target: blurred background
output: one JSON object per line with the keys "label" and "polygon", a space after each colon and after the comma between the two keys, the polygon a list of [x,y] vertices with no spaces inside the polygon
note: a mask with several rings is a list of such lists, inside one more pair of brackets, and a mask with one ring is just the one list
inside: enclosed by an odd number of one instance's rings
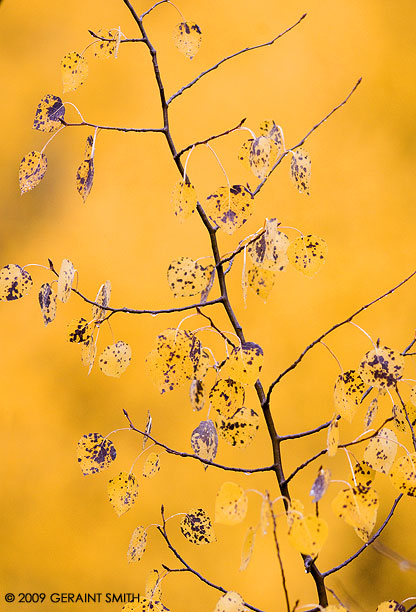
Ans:
{"label": "blurred background", "polygon": [[[172,32],[179,19],[174,8],[164,4],[146,19],[147,31],[159,53],[159,64],[168,96],[228,53],[271,39],[307,12],[304,22],[273,46],[242,55],[213,72],[171,104],[171,126],[177,149],[229,128],[245,117],[253,130],[268,117],[282,125],[289,148],[347,94],[360,75],[364,80],[350,101],[305,143],[312,159],[311,197],[299,194],[289,179],[289,162],[286,158],[257,198],[252,219],[232,237],[219,235],[222,252],[231,251],[243,237],[262,227],[265,217],[277,217],[282,223],[326,238],[329,260],[312,281],[291,269],[281,275],[266,304],[250,291],[245,309],[241,289],[241,260],[228,276],[232,302],[248,338],[264,347],[265,363],[262,379],[266,386],[320,333],[399,282],[415,268],[415,67],[414,1],[309,0],[303,3],[239,0],[177,0],[186,19],[197,22],[204,35],[200,51],[191,62],[173,47]],[[206,413],[192,413],[186,388],[161,396],[145,375],[144,360],[160,330],[178,325],[181,315],[112,317],[114,337],[131,343],[133,363],[120,379],[107,378],[95,367],[89,377],[81,364],[79,347],[66,342],[66,325],[73,317],[90,317],[90,308],[74,295],[66,305],[59,305],[56,321],[45,329],[37,300],[37,287],[51,279],[47,270],[31,268],[35,288],[24,300],[0,304],[1,437],[1,592],[143,592],[147,573],[162,564],[179,567],[154,527],[150,529],[147,550],[140,564],[127,564],[126,550],[134,527],[158,522],[162,502],[168,515],[202,506],[213,516],[216,490],[228,479],[248,489],[277,491],[273,477],[229,475],[163,454],[161,473],[149,482],[140,477],[140,493],[136,505],[119,519],[106,498],[107,481],[120,470],[129,470],[142,446],[142,439],[126,430],[111,435],[119,453],[115,465],[97,476],[83,477],[76,460],[76,443],[85,432],[107,433],[126,426],[123,408],[140,428],[151,410],[155,437],[180,450],[190,450],[189,435]],[[46,93],[62,96],[59,61],[68,51],[81,51],[92,41],[87,29],[120,27],[127,37],[138,37],[138,30],[122,2],[3,0],[0,11],[1,119],[1,265],[71,261],[79,272],[79,289],[93,299],[102,282],[112,280],[112,306],[159,308],[185,304],[185,298],[174,299],[166,281],[168,263],[181,256],[200,257],[210,255],[209,239],[197,215],[182,225],[173,217],[170,190],[179,176],[161,135],[102,132],[97,139],[94,186],[85,206],[75,188],[75,172],[83,158],[88,128],[65,129],[47,146],[48,171],[38,188],[20,197],[17,177],[20,160],[28,151],[41,149],[49,136],[31,129],[37,104]],[[161,125],[161,114],[149,58],[144,45],[121,45],[118,60],[98,61],[88,49],[89,77],[84,86],[62,97],[78,106],[87,121],[107,125],[145,127]],[[271,612],[283,609],[284,599],[271,536],[258,536],[251,562],[245,573],[238,572],[245,529],[259,520],[260,496],[249,492],[250,508],[245,524],[233,527],[216,526],[218,542],[202,549],[191,546],[179,532],[180,516],[168,523],[172,540],[186,560],[209,579],[239,593],[252,605]],[[272,411],[280,434],[305,430],[332,418],[333,386],[339,367],[324,348],[318,345],[273,393]],[[369,549],[355,562],[326,581],[351,610],[370,611],[385,599],[415,596],[415,575],[384,555]],[[415,286],[413,281],[356,319],[372,338],[401,351],[414,337]],[[170,574],[163,582],[164,602],[170,610],[211,612],[220,596],[189,574]],[[332,484],[320,513],[329,522],[330,536],[317,562],[324,571],[339,563],[362,545],[353,530],[332,514],[330,502],[342,485]],[[416,540],[413,528],[415,500],[406,497],[379,541],[412,562],[416,562]],[[314,585],[285,536],[285,521],[280,517],[278,531],[292,603],[316,604]],[[202,200],[225,181],[212,153],[202,147],[193,153],[187,168]],[[359,330],[346,325],[327,339],[345,369],[356,367],[371,344]],[[220,442],[218,462],[255,468],[273,462],[264,423],[251,448],[240,452]],[[247,132],[237,132],[212,144],[233,183],[257,182],[236,158]],[[282,448],[286,474],[327,443],[325,432],[309,440],[288,443]],[[312,512],[309,491],[319,465],[315,462],[293,482],[292,493]],[[396,493],[386,477],[377,474],[376,487],[381,499],[378,526],[385,519]],[[342,453],[322,462],[339,479],[349,479],[347,456]],[[349,441],[362,431],[367,402],[351,425],[342,424],[341,441]],[[209,333],[200,336],[221,358],[222,345]],[[110,328],[102,326],[99,350],[113,341]],[[218,326],[229,329],[220,307],[210,311]],[[383,398],[376,426],[390,413],[391,402]],[[206,323],[194,317],[183,325],[193,330]],[[249,391],[246,404],[256,409],[256,395]],[[415,378],[414,363],[409,360],[405,376]],[[151,5],[134,0],[138,13]],[[409,446],[411,437],[398,433],[400,442]],[[83,603],[59,608],[84,611]],[[76,113],[68,106],[67,118],[76,121]],[[361,460],[364,445],[353,452]],[[134,469],[139,476],[144,455]]]}

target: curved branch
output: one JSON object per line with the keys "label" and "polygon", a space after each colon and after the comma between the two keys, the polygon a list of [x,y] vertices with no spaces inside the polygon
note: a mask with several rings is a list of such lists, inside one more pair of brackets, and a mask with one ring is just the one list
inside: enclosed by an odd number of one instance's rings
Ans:
{"label": "curved branch", "polygon": [[245,48],[239,51],[224,58],[208,69],[199,74],[198,76],[180,89],[175,93],[168,99],[167,104],[170,105],[173,100],[179,96],[186,90],[190,88],[202,78],[202,77],[216,69],[225,62],[246,52],[268,46],[272,45],[275,42],[280,38],[293,29],[305,18],[307,14],[305,12],[298,20],[298,21],[279,34],[274,38],[270,41],[250,47]]}
{"label": "curved branch", "polygon": [[[92,30],[88,30],[89,34],[93,37],[99,40],[106,42],[115,42],[115,38],[106,38],[101,36],[97,34],[93,31]],[[144,38],[124,38],[126,39],[121,39],[119,44],[126,43],[128,43],[145,42]]]}
{"label": "curved branch", "polygon": [[229,134],[239,129],[245,122],[247,118],[243,118],[238,125],[219,134],[211,136],[204,140],[198,141],[194,143],[189,145],[178,152],[175,156],[177,158],[181,157],[183,154],[194,147],[206,144],[211,141],[217,139],[221,137]]}
{"label": "curved branch", "polygon": [[76,123],[70,123],[61,118],[58,118],[61,123],[66,127],[77,127],[88,126],[97,129],[111,131],[117,131],[126,133],[130,132],[141,133],[146,133],[150,132],[155,133],[163,133],[165,128],[130,128],[114,126],[106,126],[95,124],[89,122],[83,121]]}
{"label": "curved branch", "polygon": [[373,536],[355,553],[345,561],[339,565],[327,571],[322,574],[324,578],[338,571],[350,563],[360,555],[365,550],[377,539],[388,523],[392,517],[398,503],[403,496],[401,493],[395,500],[389,514],[381,526]]}

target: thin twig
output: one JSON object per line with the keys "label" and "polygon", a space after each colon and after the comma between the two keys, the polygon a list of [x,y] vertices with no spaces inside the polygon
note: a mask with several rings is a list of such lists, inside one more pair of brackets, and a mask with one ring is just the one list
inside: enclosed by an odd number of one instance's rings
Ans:
{"label": "thin twig", "polygon": [[395,389],[396,393],[400,401],[408,424],[411,432],[413,444],[415,450],[416,452],[416,437],[414,427],[410,419],[407,408],[399,391],[397,383],[396,382]]}
{"label": "thin twig", "polygon": [[[298,433],[285,435],[283,436],[279,436],[280,441],[290,440],[297,439],[315,434],[329,427],[333,421],[332,419],[313,429]],[[341,418],[339,414],[336,418],[337,421]]]}
{"label": "thin twig", "polygon": [[[116,42],[116,38],[106,38],[99,35],[93,31],[92,30],[88,30],[89,34],[95,38],[102,41],[107,42]],[[144,38],[126,38],[121,40],[120,39],[120,44],[125,43],[130,43],[145,42]]]}
{"label": "thin twig", "polygon": [[395,500],[391,509],[387,517],[381,526],[373,536],[355,553],[345,561],[339,565],[327,571],[322,574],[324,578],[338,571],[346,566],[354,560],[376,540],[382,532],[392,517],[398,503],[403,496],[401,493]]}
{"label": "thin twig", "polygon": [[158,6],[160,5],[168,2],[168,0],[159,0],[159,1],[155,3],[152,7],[140,15],[139,19],[141,20],[150,13]]}
{"label": "thin twig", "polygon": [[89,122],[83,121],[76,123],[70,123],[61,118],[58,118],[61,123],[66,127],[77,127],[88,126],[97,129],[111,131],[116,131],[128,133],[128,132],[143,133],[163,133],[165,128],[130,128],[114,126],[106,126],[95,124]]}
{"label": "thin twig", "polygon": [[302,146],[312,133],[316,130],[325,122],[339,109],[346,104],[349,99],[353,94],[363,79],[360,77],[350,92],[343,101],[333,108],[327,115],[311,128],[307,134],[295,145],[287,149],[282,153],[273,166],[266,177],[262,180],[255,190],[252,192],[253,198],[259,192],[270,176],[274,171],[280,164],[283,159],[292,151]]}
{"label": "thin twig", "polygon": [[221,260],[218,265],[222,266],[226,263],[233,260],[235,257],[247,247],[258,240],[264,234],[266,230],[262,230],[251,239],[247,242],[243,241],[241,242],[245,243],[240,246],[232,253],[228,256],[222,259]]}
{"label": "thin twig", "polygon": [[281,556],[279,544],[277,538],[277,529],[276,518],[273,510],[273,506],[271,501],[270,496],[268,491],[266,491],[266,496],[270,511],[272,519],[273,527],[273,536],[277,555],[280,567],[283,588],[286,602],[287,612],[291,612],[287,587],[285,573]]}
{"label": "thin twig", "polygon": [[176,152],[176,157],[179,158],[186,152],[191,149],[200,145],[204,145],[213,140],[224,136],[229,134],[238,129],[243,125],[247,118],[243,118],[238,125],[219,134],[211,136],[204,140],[198,141],[194,143],[189,145],[181,150],[177,154]]}
{"label": "thin twig", "polygon": [[197,455],[172,449],[165,444],[157,440],[149,434],[147,434],[134,426],[126,410],[123,408],[123,412],[129,422],[131,430],[143,436],[145,435],[149,439],[156,445],[164,449],[167,453],[185,458],[190,458],[196,460],[205,465],[215,467],[222,470],[243,473],[248,474],[272,471],[276,468],[274,465],[249,469],[227,466],[209,461],[211,460],[202,458]]}
{"label": "thin twig", "polygon": [[281,381],[284,376],[297,367],[307,353],[324,338],[335,330],[351,321],[362,312],[394,292],[411,279],[416,274],[416,270],[395,286],[380,296],[356,310],[352,315],[340,322],[335,324],[307,346],[297,359],[281,373],[278,376],[271,384],[267,393],[265,402],[269,403],[270,401],[271,394],[275,386]]}
{"label": "thin twig", "polygon": [[[165,541],[168,547],[174,555],[186,569],[197,577],[203,582],[209,586],[219,591],[224,594],[228,592],[228,590],[219,585],[217,585],[210,581],[201,574],[192,568],[183,558],[173,546],[170,541],[166,531],[166,524],[164,516],[164,510],[162,505],[162,518],[163,522],[162,526],[158,526],[157,529],[161,534]],[[255,612],[264,612],[261,610],[251,605],[244,601],[244,606]]]}
{"label": "thin twig", "polygon": [[216,326],[211,318],[200,310],[199,307],[195,307],[198,313],[209,321],[212,328],[231,346],[235,349],[237,348],[235,344]]}
{"label": "thin twig", "polygon": [[170,105],[173,100],[179,96],[186,90],[190,88],[202,78],[202,77],[216,69],[225,62],[246,52],[264,47],[271,45],[283,36],[294,28],[306,17],[306,13],[299,18],[297,22],[292,25],[268,42],[245,48],[235,53],[225,57],[208,69],[199,74],[198,76],[180,89],[175,93],[168,99],[167,104]]}

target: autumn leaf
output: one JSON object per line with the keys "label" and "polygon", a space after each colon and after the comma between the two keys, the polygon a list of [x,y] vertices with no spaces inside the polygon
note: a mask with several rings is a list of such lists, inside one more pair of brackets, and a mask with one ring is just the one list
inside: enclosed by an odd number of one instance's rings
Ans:
{"label": "autumn leaf", "polygon": [[131,537],[127,553],[127,558],[129,562],[136,562],[140,561],[145,551],[147,542],[147,531],[143,526],[138,526],[134,531]]}
{"label": "autumn leaf", "polygon": [[21,298],[27,294],[31,290],[33,283],[31,276],[24,268],[16,264],[6,264],[0,271],[0,301],[13,301]]}
{"label": "autumn leaf", "polygon": [[115,56],[117,45],[117,39],[116,35],[111,30],[101,29],[96,34],[102,38],[109,39],[105,41],[99,39],[94,45],[94,55],[96,58],[105,60],[106,59],[114,58]]}
{"label": "autumn leaf", "polygon": [[327,438],[327,449],[329,457],[333,457],[337,453],[339,441],[339,424],[337,414],[335,414],[332,419],[331,423],[328,429]]}
{"label": "autumn leaf", "polygon": [[145,597],[150,600],[160,601],[162,596],[161,585],[161,577],[158,570],[152,569],[149,573],[146,579],[145,588]]}
{"label": "autumn leaf", "polygon": [[364,489],[357,487],[351,487],[351,488],[340,491],[334,499],[332,503],[332,508],[334,512],[339,518],[343,518],[345,522],[354,528],[358,536],[365,542],[367,542],[375,525],[379,503],[379,499],[375,490],[370,487]]}
{"label": "autumn leaf", "polygon": [[251,559],[254,548],[256,534],[257,528],[249,525],[243,543],[241,557],[241,561],[239,570],[244,571],[247,567]]}
{"label": "autumn leaf", "polygon": [[312,500],[313,503],[318,503],[322,498],[325,494],[328,488],[330,482],[331,476],[330,470],[321,467],[315,480],[312,486],[310,493],[313,499]]}
{"label": "autumn leaf", "polygon": [[219,379],[212,388],[209,394],[209,398],[211,406],[219,415],[226,417],[231,417],[237,409],[243,406],[245,399],[245,389],[241,384],[231,379]]}
{"label": "autumn leaf", "polygon": [[75,269],[73,264],[69,259],[64,259],[62,262],[59,274],[57,288],[57,297],[62,303],[66,303],[69,298],[75,273]]}
{"label": "autumn leaf", "polygon": [[174,42],[179,51],[192,60],[198,51],[202,40],[202,34],[199,27],[196,23],[189,21],[177,23],[173,35]]}
{"label": "autumn leaf", "polygon": [[[205,421],[201,421],[199,425],[194,429],[191,435],[191,443],[192,449],[197,456],[203,459],[205,459],[211,462],[215,459],[218,447],[218,435],[213,421],[209,419]],[[207,464],[204,468],[208,468]]]}
{"label": "autumn leaf", "polygon": [[328,526],[326,521],[313,515],[308,515],[294,521],[289,529],[288,537],[291,544],[294,548],[303,554],[315,557],[319,554],[328,536]]}
{"label": "autumn leaf", "polygon": [[302,147],[292,151],[292,156],[290,170],[292,180],[300,193],[305,193],[310,196],[309,185],[311,174],[311,160],[309,155]]}
{"label": "autumn leaf", "polygon": [[78,318],[80,319],[75,319],[69,322],[67,326],[68,341],[72,343],[82,343],[86,342],[91,335],[92,327],[85,318]]}
{"label": "autumn leaf", "polygon": [[349,370],[338,376],[334,389],[334,401],[336,409],[341,416],[351,423],[357,409],[360,404],[365,388],[364,382],[359,374],[354,370]]}
{"label": "autumn leaf", "polygon": [[56,301],[57,297],[49,283],[44,283],[40,288],[38,298],[42,313],[45,326],[52,322],[55,318],[56,314]]}
{"label": "autumn leaf", "polygon": [[288,263],[287,251],[290,243],[288,237],[282,232],[278,230],[280,223],[276,218],[271,219],[267,219],[265,225],[265,230],[255,241],[248,245],[247,251],[251,259],[255,265],[257,267],[276,272],[284,270]]}
{"label": "autumn leaf", "polygon": [[254,139],[251,143],[249,155],[249,161],[250,167],[255,176],[261,180],[262,180],[268,175],[270,160],[271,145],[269,140],[266,136],[261,136]]}
{"label": "autumn leaf", "polygon": [[410,453],[401,457],[400,457],[395,460],[391,468],[390,475],[393,486],[401,492],[403,492],[409,496],[416,497],[416,453]]}
{"label": "autumn leaf", "polygon": [[50,133],[55,131],[63,125],[60,120],[63,120],[65,115],[65,108],[60,97],[50,94],[48,94],[42,98],[37,107],[33,124],[33,128],[37,130]]}
{"label": "autumn leaf", "polygon": [[86,59],[73,50],[64,56],[61,62],[61,70],[63,85],[63,92],[65,93],[72,90],[75,90],[84,83],[88,75],[88,65]]}
{"label": "autumn leaf", "polygon": [[255,266],[252,267],[247,270],[247,278],[248,286],[261,298],[266,301],[270,293],[274,286],[277,276],[277,272]]}
{"label": "autumn leaf", "polygon": [[262,368],[264,357],[263,350],[258,344],[251,342],[245,342],[241,344],[241,347],[234,348],[223,366],[222,374],[242,384],[247,385],[255,384]]}
{"label": "autumn leaf", "polygon": [[108,438],[104,438],[101,434],[95,433],[84,434],[78,442],[77,449],[77,458],[84,475],[88,475],[97,473],[109,467],[116,458],[116,450],[113,443]]}
{"label": "autumn leaf", "polygon": [[246,515],[248,507],[248,499],[246,494],[240,486],[232,482],[224,482],[217,493],[215,504],[215,522],[227,525],[234,525],[242,522]]}
{"label": "autumn leaf", "polygon": [[92,307],[92,316],[96,324],[101,323],[103,319],[107,316],[108,312],[105,308],[109,305],[110,298],[111,294],[111,283],[108,279],[100,288],[94,301],[97,305]]}
{"label": "autumn leaf", "polygon": [[189,511],[181,521],[181,531],[184,536],[190,543],[198,545],[211,543],[216,541],[216,537],[212,525],[211,520],[204,510],[200,508]]}
{"label": "autumn leaf", "polygon": [[295,269],[303,273],[305,276],[312,277],[316,274],[325,261],[327,253],[327,247],[326,243],[323,239],[313,235],[302,236],[302,235],[291,243],[287,250],[287,254],[289,261]]}
{"label": "autumn leaf", "polygon": [[137,499],[139,486],[133,474],[129,474],[126,472],[120,472],[119,474],[108,482],[108,490],[109,500],[117,515],[120,516],[129,510],[133,505]]}
{"label": "autumn leaf", "polygon": [[214,223],[216,223],[222,230],[228,234],[232,234],[244,224],[252,214],[251,208],[253,197],[247,189],[241,185],[232,185],[218,188],[216,192],[208,196],[206,200],[205,210]]}
{"label": "autumn leaf", "polygon": [[107,346],[101,354],[99,358],[99,366],[102,372],[107,376],[120,377],[130,364],[132,352],[130,346],[123,341],[119,341],[114,344]]}
{"label": "autumn leaf", "polygon": [[44,153],[36,151],[32,151],[23,157],[19,167],[19,182],[21,194],[31,190],[38,185],[45,175],[47,168],[47,159]]}
{"label": "autumn leaf", "polygon": [[190,297],[201,293],[207,286],[210,281],[211,274],[214,268],[212,264],[204,266],[188,257],[181,257],[180,259],[172,261],[167,272],[167,279],[170,287],[173,292],[175,297]]}
{"label": "autumn leaf", "polygon": [[191,383],[189,392],[191,405],[194,411],[198,411],[202,409],[205,403],[205,398],[204,387],[203,382],[195,378],[194,378]]}
{"label": "autumn leaf", "polygon": [[404,357],[398,351],[385,347],[377,347],[365,354],[360,366],[360,374],[366,384],[377,388],[383,390],[389,387],[394,387],[396,383],[403,375],[404,363]]}
{"label": "autumn leaf", "polygon": [[370,440],[364,452],[364,459],[373,469],[384,474],[387,474],[391,468],[397,452],[397,438],[395,432],[385,427],[384,427],[373,437]]}
{"label": "autumn leaf", "polygon": [[77,190],[85,202],[87,198],[91,191],[93,183],[94,175],[94,162],[92,158],[82,162],[78,168],[76,175],[76,184]]}
{"label": "autumn leaf", "polygon": [[235,592],[229,591],[222,596],[217,603],[214,612],[243,612],[246,610],[243,599],[239,594]]}
{"label": "autumn leaf", "polygon": [[143,467],[143,476],[147,478],[151,478],[157,474],[160,470],[160,457],[157,453],[153,452],[148,455],[145,461]]}
{"label": "autumn leaf", "polygon": [[219,435],[229,444],[240,448],[248,446],[253,440],[259,428],[259,415],[252,408],[242,407],[235,411],[233,415],[228,418],[220,415],[216,417],[216,423]]}
{"label": "autumn leaf", "polygon": [[179,221],[183,221],[192,215],[196,208],[198,202],[194,186],[186,181],[180,180],[173,189],[171,199],[175,216],[179,217]]}

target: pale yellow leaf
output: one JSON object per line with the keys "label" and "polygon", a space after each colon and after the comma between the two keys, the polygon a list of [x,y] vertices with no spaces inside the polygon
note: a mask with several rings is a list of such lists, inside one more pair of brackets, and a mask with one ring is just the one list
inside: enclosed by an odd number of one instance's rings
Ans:
{"label": "pale yellow leaf", "polygon": [[224,482],[221,486],[216,496],[215,507],[215,522],[227,525],[234,525],[242,522],[246,515],[248,507],[248,497],[242,488],[238,485],[232,482]]}
{"label": "pale yellow leaf", "polygon": [[173,34],[174,42],[179,51],[191,60],[194,57],[198,51],[202,40],[202,34],[199,27],[196,23],[189,21],[177,23]]}
{"label": "pale yellow leaf", "polygon": [[74,90],[84,83],[88,75],[88,65],[86,59],[73,50],[64,56],[61,62],[61,70],[63,85],[63,92],[65,93],[69,91]]}
{"label": "pale yellow leaf", "polygon": [[147,542],[147,531],[143,526],[138,526],[134,531],[131,537],[127,553],[127,558],[129,562],[136,562],[140,561],[145,551]]}
{"label": "pale yellow leaf", "polygon": [[138,495],[139,486],[134,475],[126,472],[120,472],[119,474],[108,482],[108,490],[109,500],[118,516],[120,516],[129,510],[135,502]]}
{"label": "pale yellow leaf", "polygon": [[101,370],[105,375],[115,377],[120,377],[130,364],[132,352],[130,346],[123,341],[119,341],[114,344],[108,346],[104,349],[99,358],[99,366]]}
{"label": "pale yellow leaf", "polygon": [[31,190],[38,185],[45,175],[47,168],[47,159],[44,153],[36,151],[30,151],[22,160],[19,167],[19,182],[21,194]]}

